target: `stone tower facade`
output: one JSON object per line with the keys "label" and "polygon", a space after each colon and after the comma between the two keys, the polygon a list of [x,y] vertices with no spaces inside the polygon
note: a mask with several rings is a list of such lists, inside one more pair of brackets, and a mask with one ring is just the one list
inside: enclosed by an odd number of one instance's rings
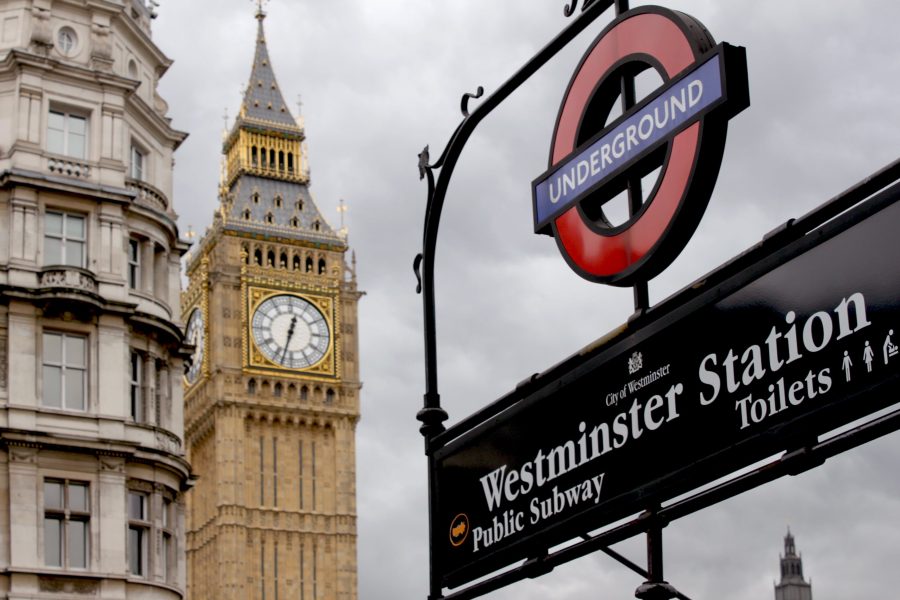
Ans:
{"label": "stone tower facade", "polygon": [[775,600],[812,600],[811,584],[803,579],[802,558],[796,551],[794,539],[789,530],[784,539],[784,555],[780,557],[781,580],[775,587]]}
{"label": "stone tower facade", "polygon": [[189,285],[182,302],[188,337],[194,344],[193,362],[185,377],[186,435],[189,457],[200,480],[188,496],[188,529],[189,597],[195,599],[276,599],[357,600],[355,465],[355,429],[359,416],[359,389],[357,306],[359,298],[353,261],[348,264],[346,238],[327,224],[310,194],[303,124],[291,116],[274,75],[263,29],[265,15],[260,9],[254,62],[238,117],[223,143],[224,171],[220,189],[220,205],[209,230],[192,251],[187,265]]}
{"label": "stone tower facade", "polygon": [[183,451],[182,374],[185,355],[180,308],[180,258],[188,248],[179,238],[172,202],[172,158],[186,135],[171,128],[165,101],[157,93],[157,81],[172,63],[151,40],[152,8],[142,0],[25,0],[0,3],[0,598],[181,599],[185,593],[184,494],[192,479]]}

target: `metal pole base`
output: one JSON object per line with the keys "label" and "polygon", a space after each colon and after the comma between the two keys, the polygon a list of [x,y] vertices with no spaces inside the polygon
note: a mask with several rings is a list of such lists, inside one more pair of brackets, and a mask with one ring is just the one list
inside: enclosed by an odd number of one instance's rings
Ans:
{"label": "metal pole base", "polygon": [[678,593],[675,588],[666,582],[654,582],[646,581],[635,590],[635,596],[641,600],[670,600],[678,597]]}

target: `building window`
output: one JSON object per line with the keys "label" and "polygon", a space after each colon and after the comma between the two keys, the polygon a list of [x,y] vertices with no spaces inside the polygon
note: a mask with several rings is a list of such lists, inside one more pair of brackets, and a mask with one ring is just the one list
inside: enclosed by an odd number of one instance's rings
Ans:
{"label": "building window", "polygon": [[48,115],[47,150],[53,153],[82,159],[86,158],[87,138],[87,117],[61,111],[51,110]]}
{"label": "building window", "polygon": [[57,34],[57,47],[61,54],[65,56],[73,56],[77,43],[77,36],[75,32],[71,27],[61,27]]}
{"label": "building window", "polygon": [[146,153],[142,151],[136,146],[132,145],[130,155],[131,159],[130,170],[130,177],[137,180],[145,181],[145,169]]}
{"label": "building window", "polygon": [[176,562],[175,561],[174,529],[175,521],[174,509],[175,505],[170,499],[164,497],[163,502],[161,525],[162,529],[161,568],[163,578],[165,582],[170,582],[174,579]]}
{"label": "building window", "polygon": [[44,558],[47,566],[77,569],[86,569],[88,565],[88,548],[90,512],[89,499],[89,483],[49,479],[44,481],[43,491],[44,503]]}
{"label": "building window", "polygon": [[44,252],[44,265],[65,265],[86,268],[86,217],[67,213],[47,211],[45,215]]}
{"label": "building window", "polygon": [[42,405],[48,407],[82,411],[86,410],[87,348],[87,340],[86,336],[64,333],[43,332]]}
{"label": "building window", "polygon": [[148,564],[150,528],[148,505],[149,497],[146,493],[134,491],[128,491],[128,516],[129,520],[128,533],[128,557],[130,573],[135,576],[145,577],[148,572]]}
{"label": "building window", "polygon": [[128,246],[128,284],[130,289],[138,289],[140,282],[140,242],[135,239],[129,239]]}
{"label": "building window", "polygon": [[140,353],[132,351],[130,357],[130,416],[136,422],[142,422],[144,418],[142,391],[142,365],[143,359]]}

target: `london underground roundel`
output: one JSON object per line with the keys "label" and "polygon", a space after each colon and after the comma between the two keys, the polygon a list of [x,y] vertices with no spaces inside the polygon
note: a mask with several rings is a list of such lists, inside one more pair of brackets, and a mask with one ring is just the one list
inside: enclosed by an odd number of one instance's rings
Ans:
{"label": "london underground roundel", "polygon": [[[694,232],[710,198],[720,167],[729,119],[749,105],[745,49],[715,42],[704,26],[688,15],[651,5],[626,12],[603,31],[588,50],[572,78],[562,102],[551,145],[550,168],[533,182],[535,232],[553,235],[564,258],[579,275],[591,281],[623,286],[654,277],[673,261]],[[657,184],[623,224],[611,225],[602,206],[642,177],[658,169]],[[650,68],[664,81],[661,86],[607,125],[607,120],[622,91],[622,78],[632,78]]]}

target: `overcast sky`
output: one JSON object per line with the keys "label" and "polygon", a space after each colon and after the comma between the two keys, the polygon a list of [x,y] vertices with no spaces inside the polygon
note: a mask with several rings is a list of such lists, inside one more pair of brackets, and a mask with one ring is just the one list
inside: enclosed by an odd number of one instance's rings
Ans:
{"label": "overcast sky", "polygon": [[[338,201],[345,198],[351,246],[357,251],[360,286],[368,293],[361,301],[362,420],[358,428],[359,583],[362,600],[413,600],[427,595],[426,464],[416,418],[424,390],[421,309],[410,264],[420,249],[426,187],[417,177],[417,154],[428,143],[436,157],[460,119],[459,96],[483,84],[489,94],[569,22],[563,15],[564,0],[328,0],[274,0],[267,7],[267,40],[277,79],[294,112],[297,95],[302,95],[314,197],[333,226],[339,226]],[[900,64],[897,41],[900,3],[890,0],[824,2],[817,0],[664,0],[659,3],[695,16],[720,40],[748,48],[751,107],[732,121],[718,185],[696,236],[668,271],[651,283],[651,302],[659,301],[746,248],[787,219],[805,213],[900,155]],[[631,314],[631,292],[584,282],[568,268],[550,237],[533,235],[530,182],[545,170],[550,138],[561,97],[582,53],[607,21],[603,17],[483,123],[469,143],[450,186],[438,246],[437,274],[440,390],[452,424],[622,323]],[[841,456],[802,476],[787,478],[670,525],[665,531],[666,577],[692,599],[764,600],[772,598],[784,532],[792,528],[817,600],[895,596],[895,570],[900,561],[900,480],[896,468],[900,437],[897,433]],[[254,5],[248,0],[162,0],[153,38],[175,63],[159,85],[176,127],[191,134],[176,155],[175,201],[182,229],[205,230],[215,210],[224,112],[234,116],[250,71],[255,35]],[[496,600],[630,598],[641,578],[598,553],[489,596]],[[623,543],[617,548],[642,563],[643,541]]]}

